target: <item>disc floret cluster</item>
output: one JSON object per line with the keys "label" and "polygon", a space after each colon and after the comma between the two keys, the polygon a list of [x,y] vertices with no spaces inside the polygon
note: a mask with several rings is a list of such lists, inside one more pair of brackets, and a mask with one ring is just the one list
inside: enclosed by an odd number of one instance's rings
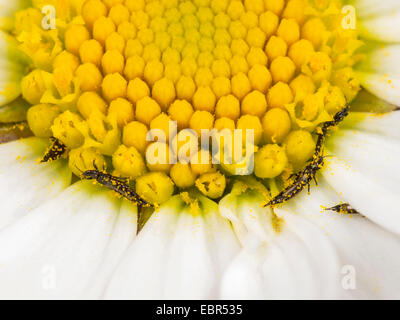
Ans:
{"label": "disc floret cluster", "polygon": [[[213,149],[201,147],[199,138],[204,129],[222,131],[243,130],[251,130],[254,135],[254,176],[267,184],[271,182],[284,183],[292,173],[302,168],[314,153],[316,139],[313,133],[319,124],[329,120],[356,96],[360,85],[354,80],[352,67],[357,61],[355,53],[359,46],[356,31],[343,28],[340,1],[302,0],[200,0],[187,1],[169,0],[77,0],[61,7],[56,1],[57,29],[48,31],[40,27],[43,16],[39,5],[17,12],[13,31],[21,50],[31,58],[32,70],[22,81],[22,96],[31,106],[26,117],[34,135],[43,138],[55,137],[68,148],[69,167],[78,176],[88,169],[102,168],[117,176],[130,178],[135,184],[137,192],[151,202],[162,202],[178,190],[195,187],[206,196],[216,199],[225,194],[230,178],[241,163],[213,164]],[[149,154],[166,159],[181,152],[185,154],[187,161],[172,163],[165,161],[148,161]],[[163,130],[165,138],[151,136],[154,129]],[[177,130],[171,131],[171,121],[175,121]],[[246,149],[247,140],[243,138],[242,149]]]}

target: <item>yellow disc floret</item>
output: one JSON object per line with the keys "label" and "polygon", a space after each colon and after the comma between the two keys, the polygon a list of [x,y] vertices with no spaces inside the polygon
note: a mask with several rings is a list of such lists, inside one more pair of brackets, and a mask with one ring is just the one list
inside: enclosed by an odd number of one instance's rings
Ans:
{"label": "yellow disc floret", "polygon": [[183,189],[188,188],[194,185],[196,177],[191,168],[189,164],[185,163],[177,163],[172,166],[171,170],[170,175],[176,186]]}
{"label": "yellow disc floret", "polygon": [[147,166],[150,171],[157,172],[164,172],[168,174],[172,166],[170,157],[171,151],[169,145],[165,142],[154,142],[149,145],[146,150],[146,156]]}
{"label": "yellow disc floret", "polygon": [[189,123],[192,116],[194,112],[192,105],[188,102],[184,100],[175,100],[175,102],[169,107],[168,112],[168,113],[172,120],[177,122],[178,129],[181,130],[185,128],[189,127]]}
{"label": "yellow disc floret", "polygon": [[199,190],[201,192],[206,196],[210,198],[215,199],[220,198],[223,194],[225,190],[226,186],[226,179],[224,175],[219,172],[213,173],[207,173],[200,176],[196,181],[196,186]]}
{"label": "yellow disc floret", "polygon": [[301,167],[305,162],[311,159],[315,149],[315,143],[313,139],[311,134],[307,131],[301,130],[293,131],[288,135],[285,141],[287,151],[287,155],[290,162],[297,168]]}
{"label": "yellow disc floret", "polygon": [[229,118],[233,120],[237,120],[239,118],[240,114],[240,101],[234,96],[230,94],[230,95],[225,96],[220,99],[219,100],[217,104],[215,112],[217,118],[225,117]]}
{"label": "yellow disc floret", "polygon": [[134,109],[132,103],[127,100],[123,98],[117,98],[111,102],[108,110],[108,114],[114,116],[117,121],[118,125],[122,128],[134,119]]}
{"label": "yellow disc floret", "polygon": [[133,80],[129,81],[129,83],[127,89],[127,96],[130,101],[134,104],[135,104],[140,100],[146,97],[150,97],[150,89],[148,85],[142,80],[140,78],[136,78]]}
{"label": "yellow disc floret", "polygon": [[267,67],[263,65],[255,64],[250,70],[248,74],[248,77],[252,88],[261,92],[266,93],[267,91],[270,87],[272,83],[272,77],[270,72]]}
{"label": "yellow disc floret", "polygon": [[58,116],[61,112],[59,107],[55,105],[44,104],[40,104],[31,107],[27,113],[27,121],[30,128],[35,136],[42,138],[48,138],[52,136],[52,132],[51,127],[54,121]]}
{"label": "yellow disc floret", "polygon": [[78,115],[73,113],[69,111],[65,111],[65,112],[61,114],[55,119],[53,124],[51,128],[53,136],[58,139],[63,143],[69,148],[72,149],[80,147],[84,142],[84,136],[81,129],[84,124],[83,120]]}
{"label": "yellow disc floret", "polygon": [[118,73],[113,73],[115,74],[110,74],[105,76],[101,85],[102,89],[102,92],[105,99],[110,102],[118,98],[122,98],[126,97],[127,91],[127,80],[124,78]]}
{"label": "yellow disc floret", "polygon": [[202,137],[202,130],[210,130],[213,128],[214,120],[214,115],[211,113],[207,111],[195,111],[191,118],[189,123],[189,127],[197,133],[198,137]]}
{"label": "yellow disc floret", "polygon": [[100,17],[94,22],[93,29],[93,38],[100,42],[103,46],[105,44],[106,40],[112,33],[116,31],[116,27],[114,23],[111,18],[104,17]]}
{"label": "yellow disc floret", "polygon": [[99,19],[101,17],[103,17],[107,15],[107,8],[103,1],[99,0],[89,0],[85,2],[85,3],[82,7],[82,16],[89,28],[92,28],[95,21]]}
{"label": "yellow disc floret", "polygon": [[27,101],[32,105],[39,104],[42,97],[47,88],[46,80],[47,76],[45,72],[38,69],[33,71],[22,79],[21,86],[22,94],[23,98]]}
{"label": "yellow disc floret", "polygon": [[91,63],[99,67],[101,66],[101,62],[103,55],[103,47],[97,40],[91,39],[82,43],[82,44],[79,49],[79,54],[82,62],[85,63]]}
{"label": "yellow disc floret", "polygon": [[266,113],[262,119],[262,123],[264,135],[265,140],[270,143],[281,143],[290,131],[291,129],[291,120],[286,110],[278,108],[273,108]]}
{"label": "yellow disc floret", "polygon": [[282,82],[279,82],[273,86],[269,91],[267,95],[267,98],[268,106],[272,108],[284,108],[286,104],[290,104],[293,100],[293,96],[292,92],[290,88],[287,84]]}
{"label": "yellow disc floret", "polygon": [[139,177],[136,181],[136,192],[143,198],[151,203],[156,204],[160,204],[170,199],[173,194],[174,190],[174,183],[165,173],[161,172],[152,172]]}
{"label": "yellow disc floret", "polygon": [[138,121],[132,121],[124,127],[123,132],[122,140],[124,145],[128,147],[135,147],[140,153],[144,155],[146,149],[149,143],[146,138],[148,133],[148,127],[144,124]]}
{"label": "yellow disc floret", "polygon": [[162,112],[161,108],[157,102],[153,99],[149,97],[144,97],[137,102],[136,107],[136,119],[147,125],[150,125],[150,122]]}
{"label": "yellow disc floret", "polygon": [[103,73],[106,74],[118,73],[122,74],[124,69],[125,64],[125,60],[123,55],[117,50],[113,49],[106,52],[102,58],[101,64],[102,64]]}
{"label": "yellow disc floret", "polygon": [[241,117],[240,117],[238,121],[237,122],[237,129],[243,130],[242,131],[242,139],[245,144],[246,142],[246,138],[249,134],[250,136],[254,135],[254,144],[258,145],[260,143],[262,136],[263,131],[260,119],[256,116],[252,115],[245,115]]}
{"label": "yellow disc floret", "polygon": [[193,97],[193,104],[195,109],[197,110],[213,112],[215,107],[216,102],[216,98],[215,95],[209,86],[205,86],[207,87],[199,87],[195,93]]}
{"label": "yellow disc floret", "polygon": [[116,171],[120,176],[134,178],[142,176],[146,171],[146,166],[144,160],[142,156],[135,147],[126,147],[125,145],[121,145],[112,156],[112,160],[113,166]]}
{"label": "yellow disc floret", "polygon": [[69,167],[74,174],[79,177],[83,173],[88,170],[96,170],[96,168],[100,170],[104,170],[105,171],[107,167],[106,162],[104,157],[99,150],[93,147],[87,148],[81,147],[83,148],[77,148],[72,150],[69,154]]}
{"label": "yellow disc floret", "polygon": [[91,63],[85,63],[81,65],[80,65],[76,71],[76,76],[79,82],[81,90],[84,91],[97,91],[100,87],[102,83],[103,77],[100,71],[97,66]]}
{"label": "yellow disc floret", "polygon": [[154,83],[152,92],[152,96],[159,104],[164,111],[166,111],[171,103],[175,100],[176,94],[174,83],[170,80],[166,78],[163,78]]}
{"label": "yellow disc floret", "polygon": [[190,160],[191,171],[192,171],[194,175],[201,175],[215,171],[215,169],[212,163],[212,160],[210,152],[206,150],[200,150],[192,156]]}
{"label": "yellow disc floret", "polygon": [[88,119],[91,114],[94,110],[97,110],[104,114],[106,114],[107,110],[107,105],[106,103],[98,93],[93,91],[87,91],[89,92],[84,92],[79,98],[77,102],[77,107],[81,115],[86,119]]}
{"label": "yellow disc floret", "polygon": [[283,148],[275,144],[268,144],[263,147],[255,153],[254,161],[255,171],[255,175],[260,178],[274,178],[280,175],[288,164],[288,158]]}
{"label": "yellow disc floret", "polygon": [[300,29],[298,23],[293,19],[282,19],[277,31],[277,35],[284,40],[288,45],[289,46],[291,45],[298,40],[299,40],[300,34]]}
{"label": "yellow disc floret", "polygon": [[129,57],[126,61],[126,62],[124,70],[124,75],[126,79],[131,80],[142,77],[144,73],[145,63],[144,59],[138,55],[134,55]]}
{"label": "yellow disc floret", "polygon": [[86,41],[90,39],[90,35],[88,30],[87,30],[85,26],[81,25],[72,25],[66,30],[65,35],[65,46],[66,50],[76,55],[79,55],[79,50],[82,44]]}
{"label": "yellow disc floret", "polygon": [[172,145],[173,152],[181,163],[188,163],[194,154],[198,152],[199,148],[199,145],[197,133],[191,129],[186,129],[179,131],[177,135],[173,138]]}
{"label": "yellow disc floret", "polygon": [[287,83],[293,78],[296,68],[295,64],[293,62],[290,58],[286,57],[277,57],[276,59],[272,61],[270,68],[272,77],[275,83],[280,81],[286,83]]}
{"label": "yellow disc floret", "polygon": [[164,142],[168,142],[171,134],[173,134],[172,130],[170,133],[170,125],[172,124],[172,120],[167,114],[163,113],[161,113],[151,121],[150,126],[151,131],[152,129],[152,136],[155,140],[156,141]]}
{"label": "yellow disc floret", "polygon": [[263,116],[267,109],[267,103],[265,95],[261,92],[256,90],[249,93],[249,94],[245,96],[242,102],[241,113],[243,114],[247,114],[256,116],[261,117]]}

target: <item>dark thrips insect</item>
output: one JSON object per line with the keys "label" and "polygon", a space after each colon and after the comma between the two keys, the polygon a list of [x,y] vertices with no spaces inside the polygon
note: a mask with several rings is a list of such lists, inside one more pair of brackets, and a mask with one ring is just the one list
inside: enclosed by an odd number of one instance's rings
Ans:
{"label": "dark thrips insect", "polygon": [[330,208],[326,208],[325,211],[334,211],[339,213],[348,214],[360,214],[357,210],[351,207],[350,204],[346,203],[342,204],[340,204]]}
{"label": "dark thrips insect", "polygon": [[320,127],[321,133],[317,133],[318,137],[316,145],[316,147],[314,155],[316,157],[320,155],[322,151],[326,138],[328,131],[331,127],[336,126],[341,123],[344,119],[349,113],[349,108],[347,105],[346,107],[337,113],[335,115],[333,120],[332,121],[328,121],[323,123],[321,129]]}
{"label": "dark thrips insect", "polygon": [[330,128],[339,124],[349,113],[349,107],[347,106],[337,113],[335,115],[332,121],[328,121],[323,123],[320,129],[323,132],[318,133],[318,137],[315,150],[313,157],[311,161],[303,170],[298,173],[293,175],[294,179],[293,183],[286,188],[269,202],[269,203],[264,206],[272,206],[283,203],[289,200],[294,197],[298,194],[307,186],[309,193],[310,189],[311,182],[313,179],[317,185],[316,174],[323,166],[325,157],[322,155],[322,151],[328,130]]}
{"label": "dark thrips insect", "polygon": [[301,172],[297,174],[294,182],[275,197],[268,203],[264,206],[272,206],[283,203],[289,200],[301,192],[307,186],[309,193],[310,189],[310,184],[313,179],[317,185],[316,174],[322,167],[324,163],[324,156],[318,156],[311,161]]}
{"label": "dark thrips insect", "polygon": [[47,150],[45,154],[40,162],[43,163],[54,161],[58,160],[58,159],[62,158],[67,151],[67,147],[62,142],[55,138],[51,138],[52,143],[48,150]]}
{"label": "dark thrips insect", "polygon": [[88,180],[96,180],[100,184],[117,193],[127,200],[137,203],[141,207],[152,207],[152,205],[139,196],[123,179],[113,176],[110,174],[100,171],[96,168],[95,170],[88,170],[82,173],[82,178]]}

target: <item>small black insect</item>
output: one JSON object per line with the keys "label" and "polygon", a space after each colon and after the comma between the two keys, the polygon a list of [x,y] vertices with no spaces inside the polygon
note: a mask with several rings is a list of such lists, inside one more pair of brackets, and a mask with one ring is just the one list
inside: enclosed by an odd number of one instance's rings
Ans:
{"label": "small black insect", "polygon": [[316,174],[322,167],[324,163],[324,156],[318,156],[313,159],[303,170],[296,175],[293,183],[286,188],[269,202],[264,206],[272,206],[283,203],[289,200],[294,197],[302,191],[307,186],[309,193],[310,191],[310,186],[313,179],[317,185]]}
{"label": "small black insect", "polygon": [[48,150],[47,150],[45,154],[40,162],[43,163],[54,161],[58,160],[58,159],[62,158],[67,151],[67,147],[62,142],[55,138],[51,138],[52,143]]}
{"label": "small black insect", "polygon": [[310,163],[301,171],[293,175],[294,179],[293,183],[286,188],[269,202],[269,203],[264,206],[272,206],[283,203],[289,200],[294,197],[302,191],[307,186],[309,193],[310,191],[310,186],[313,179],[318,186],[316,178],[316,174],[323,166],[324,162],[323,149],[326,138],[328,131],[331,127],[336,126],[343,121],[345,117],[349,114],[349,107],[347,106],[343,109],[334,115],[334,119],[323,123],[319,133],[317,133],[318,137],[315,150],[313,157]]}
{"label": "small black insect", "polygon": [[327,131],[320,133],[318,133],[318,136],[314,153],[314,157],[318,157],[318,156],[322,155],[323,151],[323,148],[325,143]]}
{"label": "small black insect", "polygon": [[346,107],[337,113],[335,115],[333,120],[332,121],[328,121],[323,123],[319,133],[317,133],[318,137],[315,150],[314,157],[317,157],[322,154],[322,150],[327,136],[328,130],[332,127],[336,126],[341,123],[344,119],[349,113],[349,108],[347,105]]}
{"label": "small black insect", "polygon": [[327,208],[324,210],[329,211],[334,211],[339,213],[348,214],[360,214],[357,210],[351,207],[350,204],[346,203],[342,204],[340,204],[330,208]]}
{"label": "small black insect", "polygon": [[326,135],[327,131],[330,127],[336,126],[339,124],[348,116],[349,112],[349,106],[346,106],[345,108],[336,113],[332,121],[330,121],[324,122],[322,128],[321,128],[323,133]]}
{"label": "small black insect", "polygon": [[96,170],[88,170],[82,173],[82,178],[88,180],[96,180],[98,183],[119,194],[126,199],[133,202],[137,203],[141,207],[152,207],[152,205],[139,196],[124,180],[124,179],[113,176],[110,174],[99,171],[95,166]]}

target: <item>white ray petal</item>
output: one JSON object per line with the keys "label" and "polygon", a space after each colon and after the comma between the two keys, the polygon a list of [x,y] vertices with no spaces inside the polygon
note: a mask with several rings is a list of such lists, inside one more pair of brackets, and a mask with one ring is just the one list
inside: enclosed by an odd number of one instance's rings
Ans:
{"label": "white ray petal", "polygon": [[400,44],[394,45],[385,45],[373,50],[367,54],[367,58],[358,65],[357,68],[370,73],[386,74],[394,76],[398,76],[400,73]]}
{"label": "white ray petal", "polygon": [[232,221],[235,231],[239,233],[239,238],[244,248],[230,265],[223,279],[221,293],[221,297],[225,299],[275,299],[284,298],[288,299],[301,298],[326,298],[335,296],[338,280],[339,268],[338,259],[334,248],[321,229],[317,228],[304,218],[294,215],[289,211],[281,209],[274,210],[283,221],[278,232],[271,210],[262,206],[264,198],[258,193],[253,191],[248,191],[236,197],[236,201],[232,201],[235,196],[232,194],[224,198],[220,203],[220,210],[222,214]]}
{"label": "white ray petal", "polygon": [[358,17],[364,18],[374,16],[389,14],[394,10],[400,8],[400,3],[396,0],[387,0],[383,1],[377,0],[350,0],[349,2],[356,7]]}
{"label": "white ray petal", "polygon": [[[330,139],[327,145],[327,152],[331,155],[337,156],[342,162],[339,162],[346,164],[350,171],[355,171],[379,186],[389,189],[396,189],[400,180],[400,169],[396,169],[397,163],[400,158],[400,145],[399,141],[387,136],[382,136],[367,132],[358,132],[354,130],[341,130]],[[334,174],[333,169],[328,171],[327,175],[330,173]]]}
{"label": "white ray petal", "polygon": [[398,160],[400,156],[400,147],[398,136],[393,138],[391,134],[398,125],[399,116],[396,111],[385,115],[373,117],[367,116],[365,125],[361,123],[357,126],[365,127],[370,126],[370,132],[366,131],[341,130],[334,134],[327,142],[327,152],[336,157],[327,159],[328,169],[323,172],[324,176],[336,191],[341,193],[344,199],[373,221],[396,233],[400,233],[400,224],[399,211],[397,207],[398,197],[397,190],[400,179],[400,170],[398,164]]}
{"label": "white ray petal", "polygon": [[112,232],[110,241],[103,256],[103,261],[93,276],[88,289],[87,289],[82,297],[87,298],[96,299],[102,297],[107,284],[120,261],[130,245],[136,237],[137,229],[137,222],[138,218],[136,205],[123,199],[121,206],[119,215]]}
{"label": "white ray petal", "polygon": [[48,200],[53,198],[66,188],[71,183],[71,172],[64,160],[56,161],[52,163],[44,164],[39,164],[37,160],[45,152],[46,146],[46,142],[40,139],[34,138],[27,139],[0,145],[0,198],[2,206],[0,217],[0,230],[4,227],[43,203]]}
{"label": "white ray petal", "polygon": [[400,10],[394,10],[385,14],[370,18],[360,20],[359,24],[359,28],[361,35],[368,39],[383,42],[391,43],[400,42],[400,35],[398,31],[400,27]]}
{"label": "white ray petal", "polygon": [[397,192],[379,184],[374,180],[357,170],[357,167],[350,166],[344,161],[336,157],[326,160],[329,168],[324,171],[324,176],[331,186],[340,193],[345,201],[348,202],[359,211],[378,224],[396,233],[400,233],[400,216],[398,206],[398,194]]}
{"label": "white ray petal", "polygon": [[219,285],[219,281],[227,266],[239,249],[237,242],[228,226],[228,222],[220,218],[218,212],[215,211],[207,213],[208,219],[200,215],[193,216],[190,212],[182,213],[176,228],[176,235],[170,247],[170,254],[167,266],[166,281],[164,289],[164,299],[215,299],[218,297]]}
{"label": "white ray petal", "polygon": [[400,133],[398,129],[400,122],[400,112],[398,111],[382,114],[367,113],[361,112],[351,112],[347,118],[343,122],[341,126],[345,129],[365,132],[393,139],[400,140]]}
{"label": "white ray petal", "polygon": [[[379,299],[395,299],[399,298],[400,273],[397,267],[400,263],[400,257],[393,253],[399,251],[400,239],[392,233],[381,228],[366,218],[355,215],[345,215],[327,211],[322,212],[321,206],[331,207],[339,203],[341,199],[322,177],[317,188],[313,187],[310,196],[301,193],[296,200],[288,203],[288,210],[301,215],[322,229],[332,241],[340,257],[341,269],[339,294],[338,298]],[[349,276],[351,268],[355,270],[354,287],[343,286],[342,282]]]}
{"label": "white ray petal", "polygon": [[12,225],[0,232],[0,284],[0,298],[61,299],[72,299],[81,297],[92,276],[102,261],[113,230],[119,209],[119,201],[108,192],[100,189],[89,182],[85,181],[76,183],[53,200],[49,201]]}
{"label": "white ray petal", "polygon": [[276,245],[263,243],[256,250],[242,249],[238,255],[229,266],[222,280],[221,291],[220,295],[222,299],[264,299],[277,297],[288,298],[293,297],[294,287],[293,271],[290,267],[285,254]]}
{"label": "white ray petal", "polygon": [[255,194],[251,193],[247,193],[239,196],[232,194],[228,195],[221,200],[219,208],[222,216],[231,221],[236,234],[242,245],[258,245],[262,241],[268,241],[275,232],[271,223],[271,217],[272,213],[269,208],[264,208],[265,199],[256,192]]}
{"label": "white ray petal", "polygon": [[175,229],[175,236],[169,248],[170,253],[166,264],[165,283],[163,290],[163,297],[166,299],[183,299],[185,298],[198,299],[216,298],[215,286],[217,277],[216,271],[214,268],[211,254],[207,245],[206,233],[204,219],[200,216],[195,217],[188,212],[182,212]]}
{"label": "white ray petal", "polygon": [[356,75],[359,80],[364,88],[373,94],[386,101],[396,106],[400,106],[400,79],[399,75],[393,76],[387,74],[383,74],[360,72],[356,72]]}
{"label": "white ray petal", "polygon": [[222,281],[221,298],[226,299],[303,299],[335,297],[337,285],[339,281],[339,266],[337,254],[332,244],[322,231],[300,216],[294,216],[292,212],[286,212],[280,209],[280,214],[286,220],[282,232],[271,237],[268,242],[263,242],[256,248],[245,247],[229,267]]}
{"label": "white ray petal", "polygon": [[165,279],[165,269],[167,261],[169,247],[174,235],[174,230],[178,216],[176,210],[161,209],[160,211],[154,213],[139,234],[116,270],[105,293],[105,299],[152,299],[161,298]]}
{"label": "white ray petal", "polygon": [[[323,172],[324,176],[332,187],[343,195],[344,200],[350,203],[361,212],[374,221],[392,231],[400,233],[400,226],[399,211],[396,206],[398,196],[396,191],[400,177],[397,161],[400,155],[400,146],[397,139],[393,139],[387,134],[379,134],[362,131],[341,130],[328,139],[327,152],[335,157],[326,159],[328,166]],[[394,128],[385,129],[381,125],[387,121],[386,117],[390,118],[392,114],[384,115],[384,120],[376,127],[388,133]],[[397,114],[393,112],[395,119],[398,119]]]}
{"label": "white ray petal", "polygon": [[231,229],[229,229],[228,222],[219,216],[214,203],[214,209],[195,216],[185,208],[179,197],[174,197],[169,204],[162,205],[159,212],[155,212],[133,243],[126,256],[116,271],[105,296],[109,299],[150,299],[173,299],[182,298],[189,299],[217,297],[219,280],[227,264],[238,251],[238,244]]}
{"label": "white ray petal", "polygon": [[395,111],[399,108],[378,97],[372,94],[366,90],[361,90],[355,99],[351,102],[351,106],[352,114],[357,113],[371,113],[374,115],[388,113]]}

